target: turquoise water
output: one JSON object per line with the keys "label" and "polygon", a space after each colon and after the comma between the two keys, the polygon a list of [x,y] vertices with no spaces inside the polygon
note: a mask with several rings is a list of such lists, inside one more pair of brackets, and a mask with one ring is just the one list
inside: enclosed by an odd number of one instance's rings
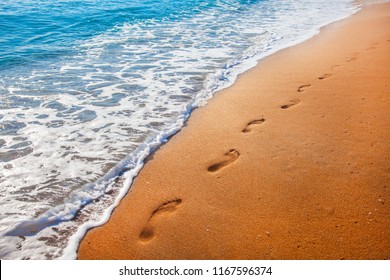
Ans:
{"label": "turquoise water", "polygon": [[[0,54],[0,69],[16,66],[22,66],[56,57],[72,55],[72,48],[77,47],[78,41],[87,39],[102,33],[116,26],[126,23],[144,22],[151,19],[155,21],[173,21],[194,15],[202,10],[208,9],[216,6],[216,1],[185,1],[147,1],[143,0],[123,1],[71,1],[48,1],[30,0],[24,1],[17,0],[13,1],[0,1],[0,41],[1,45]],[[249,4],[257,1],[234,1]]]}
{"label": "turquoise water", "polygon": [[0,1],[0,259],[41,259],[74,258],[78,242],[88,228],[103,223],[131,185],[132,180],[142,168],[145,158],[181,128],[194,108],[204,105],[219,90],[233,84],[238,75],[257,64],[257,60],[278,50],[305,40],[316,34],[321,26],[351,14],[358,9],[350,0],[317,1],[313,0],[249,1],[228,0],[212,1],[143,0],[123,1],[96,0],[30,1]]}

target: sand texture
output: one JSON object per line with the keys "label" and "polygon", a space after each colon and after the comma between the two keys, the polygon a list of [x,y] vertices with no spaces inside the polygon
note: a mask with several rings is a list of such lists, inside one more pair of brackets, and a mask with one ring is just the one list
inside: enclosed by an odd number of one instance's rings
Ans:
{"label": "sand texture", "polygon": [[195,110],[184,128],[152,156],[136,179],[131,190],[114,212],[108,223],[89,232],[79,247],[78,259],[390,259],[390,4],[367,6],[356,15],[323,28],[320,34],[300,45],[286,49],[261,61],[257,67],[243,74],[231,88],[222,91],[206,106]]}

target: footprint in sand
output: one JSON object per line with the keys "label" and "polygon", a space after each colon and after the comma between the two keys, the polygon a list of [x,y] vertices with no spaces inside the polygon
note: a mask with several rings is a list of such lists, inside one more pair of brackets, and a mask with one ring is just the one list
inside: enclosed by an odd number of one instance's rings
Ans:
{"label": "footprint in sand", "polygon": [[231,164],[239,158],[240,154],[237,150],[233,149],[226,153],[225,154],[226,159],[210,166],[209,166],[207,170],[210,172],[216,172]]}
{"label": "footprint in sand", "polygon": [[322,80],[330,77],[333,75],[331,73],[327,73],[325,74],[321,75],[323,76],[318,77],[319,80]]}
{"label": "footprint in sand", "polygon": [[377,48],[375,47],[379,45],[379,42],[377,42],[372,44],[371,43],[370,47],[366,48],[366,50],[372,50]]}
{"label": "footprint in sand", "polygon": [[283,105],[279,108],[283,109],[287,109],[300,103],[300,100],[298,99],[292,99],[294,100],[290,100],[288,104]]}
{"label": "footprint in sand", "polygon": [[331,70],[335,69],[336,68],[341,66],[338,64],[336,64],[331,66]]}
{"label": "footprint in sand", "polygon": [[148,242],[155,238],[155,230],[153,225],[155,220],[166,214],[170,214],[176,211],[178,207],[182,202],[182,199],[177,199],[175,200],[169,201],[162,204],[157,208],[153,211],[146,226],[142,231],[139,236],[142,241],[144,242]]}
{"label": "footprint in sand", "polygon": [[254,120],[248,123],[246,127],[242,130],[243,133],[247,133],[252,131],[254,127],[261,124],[265,122],[265,119],[263,118],[255,120]]}
{"label": "footprint in sand", "polygon": [[352,57],[347,60],[346,61],[346,62],[350,62],[354,61],[358,59],[358,54],[359,56],[360,52],[356,52],[352,54]]}
{"label": "footprint in sand", "polygon": [[309,87],[312,85],[310,84],[306,84],[299,86],[300,87],[296,90],[299,92],[304,92],[305,88]]}
{"label": "footprint in sand", "polygon": [[347,62],[351,62],[358,59],[356,58],[358,57],[353,57],[345,61]]}

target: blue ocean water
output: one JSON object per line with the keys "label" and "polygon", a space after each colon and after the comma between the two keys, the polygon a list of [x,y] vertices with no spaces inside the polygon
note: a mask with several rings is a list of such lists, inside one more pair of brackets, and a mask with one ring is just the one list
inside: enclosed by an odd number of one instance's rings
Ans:
{"label": "blue ocean water", "polygon": [[298,1],[290,0],[135,0],[129,1],[99,0],[0,0],[0,259],[41,259],[74,258],[78,242],[88,228],[103,223],[128,189],[141,168],[146,157],[182,127],[192,110],[207,103],[215,92],[234,83],[237,75],[256,65],[257,60],[278,50],[305,40],[316,34],[321,26],[351,14],[359,8],[349,0],[331,0],[327,1],[307,0]]}
{"label": "blue ocean water", "polygon": [[[206,9],[215,6],[217,1],[203,1],[199,0],[189,1],[151,1],[143,0],[121,1],[110,0],[100,1],[89,0],[83,1],[72,0],[64,1],[14,0],[16,1],[0,1],[0,36],[1,40],[0,61],[1,70],[14,66],[22,66],[59,56],[72,55],[71,47],[77,47],[77,41],[87,39],[102,33],[116,26],[126,23],[130,24],[147,20],[164,21],[174,21],[196,14],[202,9]],[[247,4],[252,1],[240,1]]]}

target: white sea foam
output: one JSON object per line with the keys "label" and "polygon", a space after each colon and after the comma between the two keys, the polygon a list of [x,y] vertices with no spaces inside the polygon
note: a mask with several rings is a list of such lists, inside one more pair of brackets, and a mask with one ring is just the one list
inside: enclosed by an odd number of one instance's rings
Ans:
{"label": "white sea foam", "polygon": [[132,180],[138,173],[148,155],[182,127],[192,109],[206,104],[216,91],[233,84],[238,75],[256,65],[258,60],[281,49],[301,42],[315,35],[321,26],[349,15],[358,9],[348,1],[289,1],[262,1],[252,6],[253,10],[240,10],[241,6],[227,6],[203,11],[197,15],[176,21],[158,21],[150,20],[121,25],[77,45],[77,54],[25,73],[14,70],[1,79],[0,88],[2,92],[0,135],[0,162],[3,167],[0,174],[0,233],[0,258],[5,259],[32,259],[75,258],[78,242],[90,227],[104,223],[131,185]]}

